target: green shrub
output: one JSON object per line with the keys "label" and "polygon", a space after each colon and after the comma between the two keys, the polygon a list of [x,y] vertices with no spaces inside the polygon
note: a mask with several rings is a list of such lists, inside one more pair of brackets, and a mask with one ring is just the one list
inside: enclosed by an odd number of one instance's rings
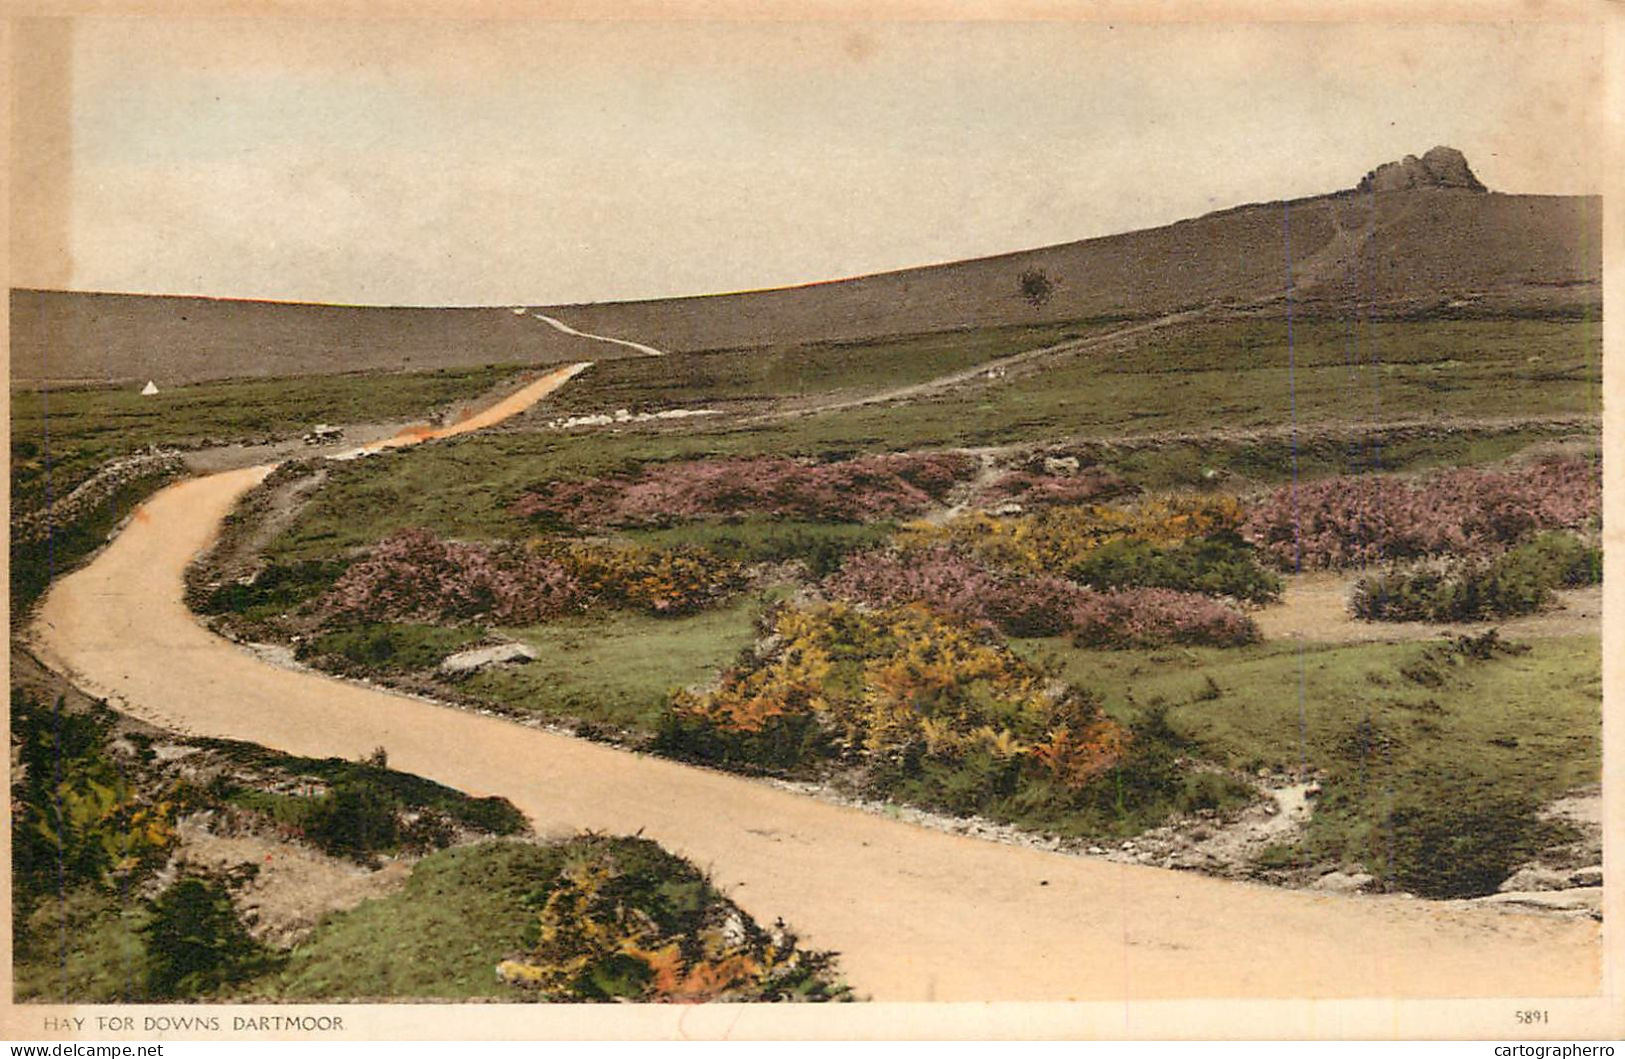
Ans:
{"label": "green shrub", "polygon": [[1386,571],[1358,581],[1350,604],[1354,615],[1365,620],[1390,621],[1474,621],[1531,614],[1550,604],[1555,588],[1596,583],[1601,579],[1601,552],[1570,535],[1548,532],[1487,562],[1471,560]]}
{"label": "green shrub", "polygon": [[1538,569],[1555,585],[1563,587],[1581,587],[1601,583],[1603,575],[1603,557],[1601,548],[1589,544],[1575,535],[1559,532],[1547,532],[1509,551],[1504,558],[1510,562]]}
{"label": "green shrub", "polygon": [[449,655],[484,637],[484,629],[407,624],[368,623],[326,633],[301,643],[295,656],[328,671],[359,676],[387,673],[403,673],[433,668]]}
{"label": "green shrub", "polygon": [[[258,772],[275,776],[309,778],[333,788],[367,785],[382,793],[399,812],[434,813],[467,828],[500,835],[518,834],[526,829],[525,817],[510,803],[501,797],[474,798],[424,778],[390,769],[378,763],[381,747],[362,761],[290,757],[250,744],[214,739],[198,739],[193,744],[232,763],[238,772]],[[273,793],[222,779],[213,797],[274,816],[279,822],[302,828],[308,822],[309,805],[316,799]]]}
{"label": "green shrub", "polygon": [[330,854],[364,859],[374,853],[395,848],[400,842],[402,830],[395,800],[383,785],[364,779],[343,781],[312,802],[304,824],[306,836],[319,847]]}
{"label": "green shrub", "polygon": [[1001,758],[991,750],[971,750],[950,758],[931,756],[918,746],[901,756],[871,765],[865,778],[865,792],[959,816],[978,816],[1030,830],[1072,837],[1134,834],[1161,823],[1170,813],[1204,807],[1227,808],[1250,798],[1250,789],[1225,777],[1187,779],[1178,758],[1188,748],[1167,725],[1164,709],[1153,709],[1130,728],[1125,751],[1114,764],[1082,785],[1068,783],[1050,771],[1033,768],[1029,762]]}
{"label": "green shrub", "polygon": [[1302,863],[1306,860],[1306,854],[1300,846],[1294,844],[1276,843],[1267,846],[1254,856],[1252,863],[1255,868],[1268,871],[1290,868]]}
{"label": "green shrub", "polygon": [[833,738],[816,716],[809,712],[771,717],[755,729],[727,728],[712,724],[708,719],[679,711],[667,711],[661,718],[653,745],[654,752],[682,760],[704,762],[747,770],[789,771],[832,757],[836,752]]}
{"label": "green shrub", "polygon": [[1135,587],[1167,588],[1260,603],[1277,599],[1282,587],[1280,577],[1260,566],[1253,547],[1230,530],[1203,537],[1189,539],[1171,547],[1136,538],[1123,538],[1103,544],[1072,564],[1066,572],[1070,579],[1099,589]]}
{"label": "green shrub", "polygon": [[1390,836],[1391,861],[1380,858],[1366,862],[1378,875],[1387,874],[1403,889],[1429,898],[1466,898],[1492,894],[1518,864],[1531,858],[1541,846],[1541,828],[1534,803],[1517,797],[1465,802],[1449,801],[1395,808],[1380,827]]}
{"label": "green shrub", "polygon": [[1176,802],[1180,811],[1188,813],[1199,811],[1221,811],[1249,802],[1254,796],[1253,788],[1238,778],[1222,772],[1200,772],[1186,776]]}
{"label": "green shrub", "polygon": [[269,955],[246,931],[223,880],[205,877],[184,877],[165,889],[150,905],[151,918],[143,928],[146,944],[145,986],[152,998],[180,1000],[205,996],[265,971],[271,962]]}
{"label": "green shrub", "polygon": [[284,613],[327,592],[349,567],[348,560],[304,560],[288,563],[271,562],[248,583],[230,582],[219,586],[192,600],[194,608],[205,614],[241,614]]}

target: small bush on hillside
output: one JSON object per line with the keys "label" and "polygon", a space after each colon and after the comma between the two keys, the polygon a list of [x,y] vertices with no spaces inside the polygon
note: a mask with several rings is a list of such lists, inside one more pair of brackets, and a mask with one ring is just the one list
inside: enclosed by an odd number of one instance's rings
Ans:
{"label": "small bush on hillside", "polygon": [[[837,603],[805,608],[782,608],[771,621],[775,645],[768,655],[726,672],[718,689],[702,693],[682,692],[674,700],[666,748],[678,751],[709,745],[724,747],[724,760],[740,763],[767,733],[793,733],[794,738],[775,737],[771,745],[854,759],[901,759],[907,756],[956,757],[981,749],[1005,758],[1023,756],[1070,782],[1087,783],[1091,773],[1114,765],[1122,734],[1090,697],[1073,689],[1055,689],[1043,674],[973,628],[945,620],[919,605],[868,611]],[[803,757],[788,764],[814,764],[817,760]]]}
{"label": "small bush on hillside", "polygon": [[1262,604],[1280,597],[1281,579],[1258,564],[1254,549],[1233,532],[1221,532],[1211,536],[1192,538],[1166,548],[1143,540],[1121,539],[1101,545],[1069,567],[1065,574],[1072,580],[1097,589],[1138,587],[1174,589]]}
{"label": "small bush on hillside", "polygon": [[631,474],[580,481],[555,481],[533,488],[509,507],[514,515],[554,526],[659,526],[700,519],[760,516],[821,522],[864,522],[920,514],[942,498],[951,487],[974,471],[974,461],[958,453],[868,456],[828,463],[808,463],[776,455],[650,464]]}
{"label": "small bush on hillside", "polygon": [[435,626],[367,623],[354,627],[328,632],[301,642],[296,651],[296,658],[332,672],[364,676],[385,673],[400,673],[433,668],[449,655],[481,639],[485,631],[480,628],[444,628]]}
{"label": "small bush on hillside", "polygon": [[1479,621],[1534,613],[1552,604],[1555,588],[1592,583],[1601,576],[1601,552],[1567,535],[1547,534],[1511,549],[1492,560],[1467,560],[1383,572],[1358,581],[1351,600],[1352,613],[1363,620],[1390,621]]}
{"label": "small bush on hillside", "polygon": [[218,586],[192,602],[194,608],[205,614],[240,614],[263,608],[279,612],[289,611],[331,589],[350,565],[345,560],[306,560],[285,564],[273,562],[265,567],[248,583],[233,582]]}
{"label": "small bush on hillside", "polygon": [[1063,834],[1126,832],[1157,822],[1180,804],[1183,785],[1176,740],[1158,715],[1130,729],[1105,715],[1092,695],[1057,683],[1004,648],[990,633],[944,620],[917,605],[870,611],[834,604],[782,611],[772,621],[768,652],[725,673],[718,689],[678,695],[658,746],[666,752],[730,764],[815,770],[821,764],[850,766],[841,782],[855,782],[863,792],[958,814],[974,814]]}
{"label": "small bush on hillside", "polygon": [[1601,584],[1603,577],[1603,549],[1589,544],[1572,533],[1546,532],[1525,543],[1509,550],[1504,559],[1539,569],[1543,578],[1557,587],[1573,588]]}
{"label": "small bush on hillside", "polygon": [[394,850],[401,843],[402,829],[398,803],[385,786],[365,778],[343,780],[327,792],[311,801],[303,819],[303,833],[313,844],[331,855],[366,861],[376,853]]}
{"label": "small bush on hillside", "polygon": [[869,770],[871,791],[898,800],[960,815],[975,815],[1041,832],[1073,837],[1134,834],[1164,821],[1170,813],[1211,806],[1222,810],[1247,803],[1252,790],[1237,780],[1192,784],[1180,756],[1189,750],[1167,725],[1162,711],[1152,710],[1125,731],[1121,755],[1113,766],[1082,785],[1067,782],[1053,771],[1024,768],[1024,764],[980,750],[953,760],[922,757],[878,764]]}
{"label": "small bush on hillside", "polygon": [[1045,271],[1035,269],[1022,271],[1018,279],[1018,288],[1023,299],[1034,308],[1042,308],[1052,297],[1054,290],[1054,282]]}
{"label": "small bush on hillside", "polygon": [[1452,470],[1415,483],[1381,476],[1345,477],[1283,487],[1257,505],[1242,532],[1280,568],[1339,568],[1438,555],[1487,557],[1544,529],[1582,529],[1599,518],[1601,498],[1600,469],[1595,459],[1551,459],[1512,471]]}
{"label": "small bush on hillside", "polygon": [[237,912],[225,882],[218,878],[189,876],[177,880],[150,903],[151,918],[143,930],[146,942],[145,984],[149,995],[156,999],[181,1000],[205,997],[265,971],[274,961],[270,953],[252,939]]}

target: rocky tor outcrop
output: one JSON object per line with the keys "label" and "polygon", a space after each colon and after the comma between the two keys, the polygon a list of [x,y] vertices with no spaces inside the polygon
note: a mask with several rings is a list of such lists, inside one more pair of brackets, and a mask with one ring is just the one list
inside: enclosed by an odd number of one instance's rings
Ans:
{"label": "rocky tor outcrop", "polygon": [[1484,193],[1487,189],[1473,174],[1462,151],[1446,146],[1436,146],[1420,157],[1408,155],[1400,161],[1383,164],[1366,175],[1357,186],[1358,191],[1389,191],[1419,188],[1455,188]]}

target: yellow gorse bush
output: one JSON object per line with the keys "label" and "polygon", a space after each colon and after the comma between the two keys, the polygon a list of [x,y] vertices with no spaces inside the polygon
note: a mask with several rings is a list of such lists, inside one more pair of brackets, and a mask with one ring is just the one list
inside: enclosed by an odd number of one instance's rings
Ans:
{"label": "yellow gorse bush", "polygon": [[108,782],[82,775],[70,777],[55,786],[53,811],[35,816],[33,825],[36,832],[68,858],[99,865],[109,872],[128,871],[169,848],[174,840],[173,822],[179,807],[168,799],[149,804],[121,777],[110,777]]}
{"label": "yellow gorse bush", "polygon": [[[918,745],[931,755],[956,756],[978,750],[1008,759],[1030,754],[1068,783],[1081,784],[1118,761],[1128,733],[1100,714],[1094,702],[1071,688],[1054,689],[1044,674],[977,629],[945,619],[918,605],[870,610],[841,602],[781,610],[772,624],[772,639],[757,665],[728,671],[716,690],[678,693],[672,707],[680,719],[727,733],[761,733],[780,718],[813,718],[850,752],[890,755]],[[1099,742],[1104,749],[1092,758],[1066,750],[1081,737]],[[1054,748],[1048,758],[1036,753],[1039,745]]]}
{"label": "yellow gorse bush", "polygon": [[500,962],[496,969],[500,979],[553,1000],[600,998],[651,1001],[703,1001],[752,998],[773,980],[794,974],[800,957],[793,937],[745,929],[742,913],[730,908],[682,934],[661,926],[652,915],[632,904],[614,854],[596,848],[565,865],[538,914],[537,942],[529,952]]}
{"label": "yellow gorse bush", "polygon": [[949,543],[992,565],[1034,574],[1062,572],[1097,548],[1114,541],[1132,539],[1165,546],[1239,527],[1246,515],[1239,501],[1231,497],[1160,497],[1147,500],[1129,509],[1104,505],[1061,506],[1016,516],[996,516],[979,512],[963,515],[941,526],[917,523],[906,526],[897,538],[902,548],[927,548]]}

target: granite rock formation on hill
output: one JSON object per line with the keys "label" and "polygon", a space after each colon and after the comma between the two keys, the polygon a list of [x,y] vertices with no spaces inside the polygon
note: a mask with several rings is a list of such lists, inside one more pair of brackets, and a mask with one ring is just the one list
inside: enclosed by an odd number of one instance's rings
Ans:
{"label": "granite rock formation on hill", "polygon": [[1357,186],[1358,191],[1391,191],[1430,187],[1463,189],[1483,193],[1488,190],[1473,174],[1462,152],[1448,146],[1436,146],[1420,157],[1408,155],[1400,161],[1383,164],[1366,175]]}

